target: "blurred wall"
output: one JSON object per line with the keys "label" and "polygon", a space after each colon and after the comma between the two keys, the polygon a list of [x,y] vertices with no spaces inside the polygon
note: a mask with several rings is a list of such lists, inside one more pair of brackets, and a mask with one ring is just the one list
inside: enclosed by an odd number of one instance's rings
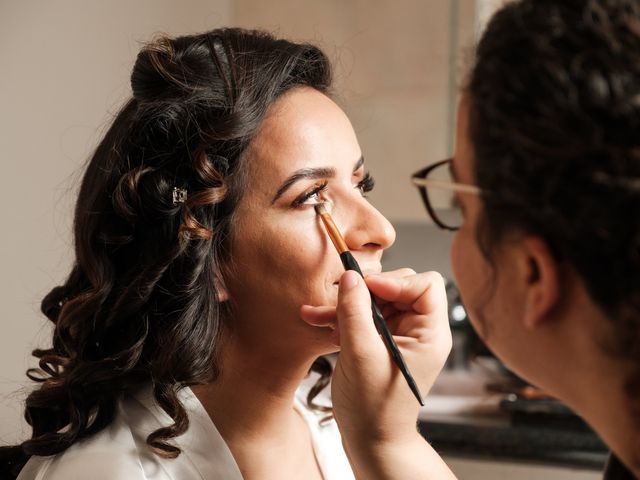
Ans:
{"label": "blurred wall", "polygon": [[[0,106],[0,159],[4,168],[0,193],[0,207],[4,221],[0,241],[2,268],[0,273],[1,317],[6,330],[0,339],[0,445],[24,437],[25,425],[18,420],[24,395],[25,369],[33,364],[31,349],[50,344],[50,325],[39,312],[40,299],[68,273],[71,260],[71,211],[83,165],[130,89],[128,79],[139,45],[158,31],[173,34],[201,31],[223,25],[266,28],[294,39],[311,41],[323,47],[335,63],[337,99],[352,119],[369,168],[378,182],[370,200],[399,227],[398,251],[389,253],[390,266],[412,264],[413,248],[421,253],[418,269],[447,269],[448,238],[440,237],[430,242],[410,225],[427,223],[419,198],[407,179],[414,170],[450,154],[457,87],[474,32],[474,0],[326,0],[320,3],[309,0],[109,0],[0,0]],[[420,251],[422,245],[430,246],[426,255]]]}

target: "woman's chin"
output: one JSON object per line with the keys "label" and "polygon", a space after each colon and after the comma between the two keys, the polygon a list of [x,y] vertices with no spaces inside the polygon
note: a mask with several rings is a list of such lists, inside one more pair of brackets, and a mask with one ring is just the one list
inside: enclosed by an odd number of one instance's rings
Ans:
{"label": "woman's chin", "polygon": [[334,332],[336,327],[334,322],[333,324],[326,326],[317,326],[309,327],[314,329],[313,336],[313,342],[321,352],[319,355],[323,355],[337,352],[341,349],[337,344],[336,336]]}
{"label": "woman's chin", "polygon": [[322,351],[319,356],[327,355],[337,353],[341,352],[340,351],[340,346],[336,345],[333,341],[330,341],[323,345]]}

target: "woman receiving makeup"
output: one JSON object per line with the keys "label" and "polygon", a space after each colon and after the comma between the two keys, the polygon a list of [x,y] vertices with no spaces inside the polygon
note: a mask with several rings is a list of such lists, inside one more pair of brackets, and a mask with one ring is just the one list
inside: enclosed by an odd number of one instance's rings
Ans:
{"label": "woman receiving makeup", "polygon": [[[28,373],[41,384],[26,399],[25,415],[32,428],[31,438],[16,446],[1,449],[6,478],[59,480],[72,478],[115,479],[348,479],[354,476],[334,419],[325,419],[332,409],[316,405],[317,395],[328,384],[332,365],[322,356],[340,350],[335,320],[317,315],[308,323],[302,319],[306,305],[335,305],[343,266],[314,208],[326,203],[346,245],[367,277],[381,272],[381,253],[395,241],[392,225],[365,199],[374,182],[365,171],[364,158],[349,120],[329,96],[331,76],[327,58],[315,47],[276,39],[264,33],[224,28],[200,35],[158,39],[141,49],[131,75],[132,95],[115,119],[87,165],[76,206],[74,228],[75,261],[67,279],[44,298],[41,310],[55,325],[51,346],[34,352],[41,367]],[[411,328],[416,317],[399,298],[381,298],[383,311],[424,395],[444,361],[451,341],[445,320],[431,327],[433,336]],[[334,391],[359,372],[350,370],[357,347],[338,359]],[[417,275],[409,269],[381,274],[382,278],[412,281]],[[369,368],[395,369],[394,383],[405,381],[388,354],[384,363]],[[405,382],[409,415],[417,415],[418,404]],[[311,390],[300,385],[311,370],[319,378]],[[386,348],[377,334],[367,337],[380,349]],[[356,395],[347,402],[356,410],[360,401]],[[435,338],[431,349],[424,348],[426,338]]]}

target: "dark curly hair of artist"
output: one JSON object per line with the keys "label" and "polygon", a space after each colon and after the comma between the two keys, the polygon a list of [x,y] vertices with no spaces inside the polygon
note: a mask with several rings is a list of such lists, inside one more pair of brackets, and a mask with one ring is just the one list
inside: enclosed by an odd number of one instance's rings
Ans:
{"label": "dark curly hair of artist", "polygon": [[[185,386],[212,382],[220,374],[220,340],[232,307],[220,301],[214,286],[224,287],[223,266],[229,262],[234,210],[245,189],[243,155],[273,102],[293,87],[308,86],[328,95],[331,82],[330,66],[325,54],[315,46],[278,39],[264,32],[220,28],[203,34],[174,38],[160,37],[139,52],[131,77],[133,97],[124,105],[88,163],[77,199],[74,224],[75,263],[65,283],[53,289],[43,300],[41,310],[55,326],[51,348],[34,350],[40,367],[27,372],[30,378],[42,383],[26,400],[25,418],[32,428],[32,437],[19,445],[0,449],[0,459],[14,477],[30,455],[52,456],[106,427],[114,419],[118,400],[124,392],[150,382],[156,402],[175,422],[150,434],[146,441],[156,454],[173,458],[181,452],[170,440],[186,431],[190,422],[177,394]],[[307,399],[313,408],[313,398],[328,382],[332,366],[322,357],[312,367],[321,377]],[[173,187],[189,191],[185,203],[173,203]]]}
{"label": "dark curly hair of artist", "polygon": [[610,320],[612,336],[603,336],[602,349],[636,365],[636,372],[627,379],[626,390],[636,414],[640,415],[637,399],[640,392],[640,159],[640,3],[636,0],[526,0],[508,4],[492,18],[477,49],[477,57],[466,88],[470,99],[470,134],[475,156],[475,175],[478,186],[490,193],[483,196],[484,210],[477,234],[485,256],[490,260],[506,234],[517,230],[535,234],[546,239],[556,257],[572,266],[584,281],[589,294]]}

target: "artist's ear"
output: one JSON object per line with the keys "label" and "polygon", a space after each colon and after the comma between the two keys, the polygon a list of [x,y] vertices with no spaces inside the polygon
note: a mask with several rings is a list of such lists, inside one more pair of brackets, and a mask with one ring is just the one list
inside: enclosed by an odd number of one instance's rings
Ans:
{"label": "artist's ear", "polygon": [[525,285],[523,322],[525,327],[529,329],[534,329],[550,318],[550,312],[559,305],[560,296],[561,273],[559,263],[553,255],[547,242],[539,236],[525,236],[522,240],[519,258],[519,270]]}

